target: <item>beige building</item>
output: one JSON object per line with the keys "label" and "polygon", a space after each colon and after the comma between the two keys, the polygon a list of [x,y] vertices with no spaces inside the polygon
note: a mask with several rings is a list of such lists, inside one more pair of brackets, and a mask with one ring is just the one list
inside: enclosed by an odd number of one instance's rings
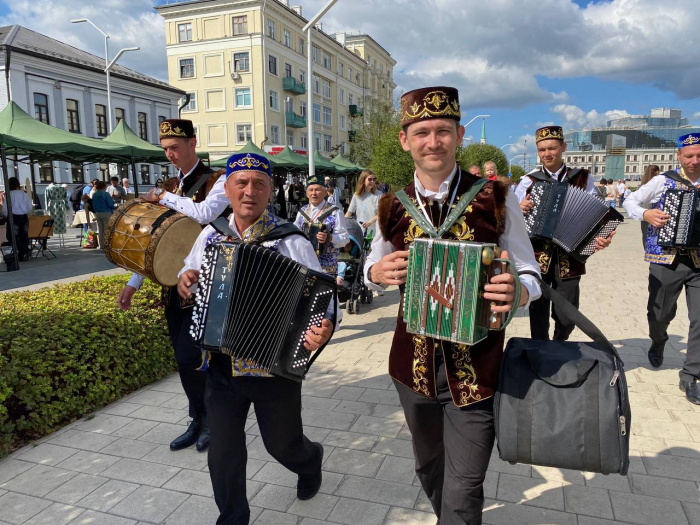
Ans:
{"label": "beige building", "polygon": [[[367,35],[327,34],[318,26],[312,38],[314,67],[312,77],[308,74],[306,34],[301,31],[307,21],[302,15],[302,7],[275,0],[191,0],[156,7],[157,12],[165,19],[170,84],[188,93],[190,99],[181,116],[191,119],[197,128],[200,148],[213,154],[225,155],[236,151],[249,140],[271,152],[288,145],[300,152],[306,152],[310,140],[314,140],[314,148],[325,155],[339,151],[348,152],[353,130],[362,124],[363,107],[370,98],[381,98],[391,102],[393,97],[393,68],[396,63],[385,49]],[[314,118],[314,137],[308,137],[307,118]],[[313,107],[307,108],[307,88],[313,90]]]}
{"label": "beige building", "polygon": [[652,164],[658,165],[662,173],[678,167],[675,148],[641,148],[637,149],[626,149],[620,152],[622,157],[622,164],[615,173],[606,175],[606,162],[607,154],[606,150],[578,151],[565,151],[565,162],[572,167],[584,168],[594,173],[595,179],[612,177],[617,180],[622,177],[621,173],[625,173],[623,178],[631,180],[640,180],[646,168]]}

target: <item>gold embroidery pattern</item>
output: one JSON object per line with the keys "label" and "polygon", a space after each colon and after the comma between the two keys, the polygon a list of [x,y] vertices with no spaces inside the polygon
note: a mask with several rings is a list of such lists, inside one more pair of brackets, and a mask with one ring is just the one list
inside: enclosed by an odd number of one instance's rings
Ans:
{"label": "gold embroidery pattern", "polygon": [[458,383],[460,407],[472,402],[476,402],[481,400],[482,396],[478,392],[477,375],[475,369],[471,363],[470,346],[462,344],[452,346],[452,356],[456,370],[456,374],[459,381]]}
{"label": "gold embroidery pattern", "polygon": [[160,133],[161,137],[172,137],[187,138],[187,134],[182,128],[178,127],[173,127],[170,122],[165,121],[160,124]]}
{"label": "gold embroidery pattern", "polygon": [[541,273],[547,273],[551,260],[551,255],[546,251],[542,251],[539,256],[537,260],[540,267]]}
{"label": "gold embroidery pattern", "polygon": [[569,258],[565,254],[561,254],[559,262],[560,272],[560,277],[563,278],[568,276],[570,272],[570,265]]}
{"label": "gold embroidery pattern", "polygon": [[422,336],[418,336],[414,335],[412,339],[414,344],[414,355],[412,367],[413,373],[413,390],[429,397],[430,393],[428,389],[428,380],[425,375],[428,371],[427,364],[427,347],[426,338]]}
{"label": "gold embroidery pattern", "polygon": [[468,241],[472,241],[475,239],[474,234],[474,230],[469,227],[466,222],[466,218],[464,216],[460,216],[460,218],[450,227],[449,232],[454,235],[457,240]]}
{"label": "gold embroidery pattern", "polygon": [[421,105],[415,102],[410,106],[407,105],[407,101],[402,101],[402,122],[425,118],[455,117],[460,118],[461,116],[459,102],[455,100],[451,100],[445,92],[440,90],[436,90],[428,93],[422,100],[423,104]]}
{"label": "gold embroidery pattern", "polygon": [[555,139],[560,140],[564,140],[562,129],[558,127],[545,127],[537,131],[536,143],[543,140]]}
{"label": "gold embroidery pattern", "polygon": [[689,146],[690,145],[699,144],[700,142],[700,136],[696,135],[690,134],[683,140],[679,142],[679,147]]}

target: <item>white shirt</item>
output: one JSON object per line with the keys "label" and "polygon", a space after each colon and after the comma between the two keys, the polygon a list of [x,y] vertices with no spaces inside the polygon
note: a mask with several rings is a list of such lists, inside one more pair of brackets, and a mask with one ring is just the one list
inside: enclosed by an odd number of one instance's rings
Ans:
{"label": "white shirt", "polygon": [[[194,202],[191,198],[178,196],[168,192],[164,196],[159,203],[171,209],[179,212],[193,219],[201,224],[208,224],[224,212],[230,202],[226,196],[224,187],[226,178],[223,174],[216,182],[204,201],[200,202]],[[132,273],[127,285],[139,289],[145,278],[138,273]],[[188,173],[192,173],[194,167]]]}
{"label": "white shirt", "polygon": [[[15,215],[27,215],[33,210],[31,201],[27,193],[21,190],[12,190],[10,193],[10,197],[12,201],[12,213]],[[2,215],[6,217],[8,213],[7,195],[2,203]]]}
{"label": "white shirt", "polygon": [[[648,210],[645,206],[657,203],[665,191],[665,187],[666,177],[662,176],[656,176],[633,192],[624,200],[623,207],[628,213],[629,218],[641,221],[643,220],[643,213]],[[700,187],[700,179],[692,184],[696,187]]]}
{"label": "white shirt", "polygon": [[[331,215],[335,217],[336,225],[331,233],[332,237],[331,242],[335,248],[340,249],[344,247],[349,242],[349,235],[347,231],[346,223],[342,214],[338,208]],[[305,212],[307,216],[313,219],[318,214],[325,203],[325,199],[320,205],[320,207],[316,207],[309,202],[308,206]],[[299,225],[304,220],[299,211],[295,220],[295,224]]]}
{"label": "white shirt", "polygon": [[617,193],[623,195],[625,195],[624,194],[626,187],[624,183],[621,183],[617,185]]}
{"label": "white shirt", "polygon": [[[280,240],[278,244],[278,250],[280,254],[293,260],[311,269],[319,272],[323,271],[321,267],[311,244],[303,235],[290,235]],[[208,237],[216,231],[212,226],[207,226],[202,230],[189,254],[185,259],[183,269],[179,272],[178,277],[188,269],[201,270],[201,263]],[[229,216],[229,226],[240,238],[241,234],[236,227],[233,213]],[[337,304],[336,307],[336,327],[342,318],[342,314]],[[326,313],[327,318],[332,319],[332,314],[333,302],[331,301]]]}
{"label": "white shirt", "polygon": [[[518,198],[518,202],[522,202],[527,196],[527,191],[533,183],[533,180],[527,175],[522,177],[518,185],[515,190],[515,194]],[[593,178],[592,174],[589,173],[587,180],[587,186],[585,191],[590,194],[597,197],[598,195]],[[543,166],[541,172],[547,175],[552,179],[559,182],[559,178],[566,166],[564,163],[554,174],[548,172]],[[534,170],[529,173],[535,173],[539,170]]]}
{"label": "white shirt", "polygon": [[348,213],[355,213],[357,218],[357,222],[361,224],[368,222],[377,215],[378,207],[378,202],[381,196],[380,192],[376,189],[376,193],[370,192],[366,192],[359,196],[355,194],[353,194],[351,202],[348,208]]}
{"label": "white shirt", "polygon": [[[505,250],[519,272],[526,270],[540,274],[539,266],[535,258],[531,243],[526,230],[524,219],[516,198],[512,192],[508,191],[506,198],[506,222],[504,231],[499,240],[499,246]],[[364,268],[365,282],[368,286],[378,290],[382,288],[370,282],[368,274],[370,267],[383,257],[395,251],[391,242],[384,240],[381,231],[378,227],[372,242],[372,247]],[[450,175],[440,186],[437,193],[424,189],[414,172],[414,181],[416,189],[423,197],[432,199],[443,200],[448,197],[449,183],[456,173],[456,166]],[[531,275],[521,275],[520,278],[523,285],[528,290],[529,296],[528,302],[522,308],[528,307],[530,302],[540,297],[541,291],[537,278]],[[426,214],[426,218],[430,221],[430,217]]]}

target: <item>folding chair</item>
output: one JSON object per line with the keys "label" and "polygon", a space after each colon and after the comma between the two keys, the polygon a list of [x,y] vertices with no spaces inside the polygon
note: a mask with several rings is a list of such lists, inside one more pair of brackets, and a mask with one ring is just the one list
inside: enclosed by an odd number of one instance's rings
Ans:
{"label": "folding chair", "polygon": [[[56,258],[57,257],[48,247],[48,240],[54,223],[54,219],[48,219],[43,222],[43,224],[38,236],[32,238],[32,250],[36,249],[37,251],[35,258],[37,258],[41,255],[48,259]],[[46,254],[46,250],[50,253],[52,257],[50,257]]]}

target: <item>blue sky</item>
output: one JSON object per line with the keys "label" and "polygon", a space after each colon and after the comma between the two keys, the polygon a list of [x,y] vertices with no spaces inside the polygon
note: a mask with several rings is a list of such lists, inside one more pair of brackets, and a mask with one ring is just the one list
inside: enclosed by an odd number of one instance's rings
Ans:
{"label": "blue sky", "polygon": [[[425,0],[421,2],[402,0],[339,0],[323,19],[325,32],[358,31],[370,34],[397,59],[394,78],[398,85],[397,92],[430,85],[452,85],[459,88],[465,123],[479,113],[492,115],[486,121],[487,140],[493,144],[519,143],[505,150],[510,156],[523,152],[523,143],[540,124],[555,122],[570,130],[602,125],[611,115],[646,114],[654,107],[677,107],[694,123],[700,124],[700,61],[687,50],[700,48],[700,32],[689,13],[697,10],[697,0],[677,0],[671,4],[653,0],[488,0]],[[88,17],[110,34],[112,48],[140,45],[141,52],[125,54],[119,63],[158,78],[166,79],[163,20],[152,8],[165,0],[104,0],[93,4],[78,0],[0,0],[0,24],[16,23],[102,56],[104,43],[98,32],[85,25],[71,25],[70,18]],[[291,0],[292,4],[302,4],[304,16],[311,17],[327,0]],[[482,122],[476,121],[466,131],[478,141]],[[534,152],[530,138],[527,149]]]}

